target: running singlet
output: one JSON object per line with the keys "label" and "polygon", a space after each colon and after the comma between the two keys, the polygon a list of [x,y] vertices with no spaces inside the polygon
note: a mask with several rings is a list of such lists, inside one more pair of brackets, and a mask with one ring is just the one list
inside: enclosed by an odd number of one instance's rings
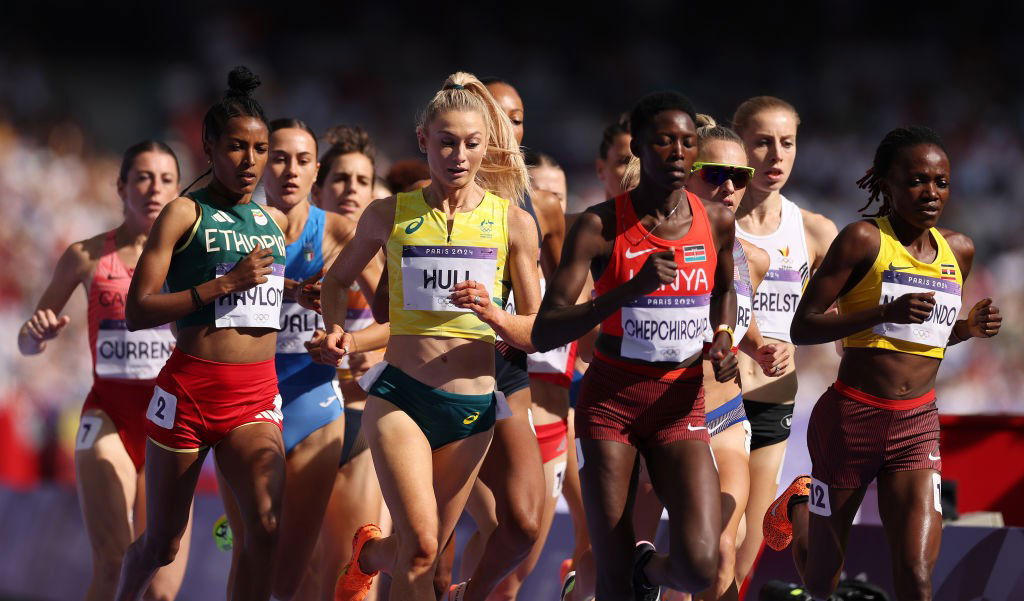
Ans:
{"label": "running singlet", "polygon": [[448,299],[455,284],[467,280],[481,282],[489,289],[493,302],[503,309],[510,288],[509,281],[507,223],[508,201],[486,192],[480,204],[470,212],[455,213],[450,236],[445,213],[427,205],[422,189],[396,195],[395,223],[386,245],[390,295],[389,306],[392,335],[420,335],[462,338],[494,342],[496,333],[470,310],[455,307]]}
{"label": "running singlet", "polygon": [[[742,340],[750,326],[752,314],[752,287],[747,258],[740,241],[736,238],[733,249],[734,273],[733,281],[737,300],[737,314],[734,335],[734,348]],[[713,340],[713,334],[709,328],[705,335],[705,343],[710,344]]]}
{"label": "running singlet", "polygon": [[801,210],[797,205],[781,196],[781,219],[778,229],[771,234],[764,236],[749,234],[736,223],[736,236],[766,251],[770,258],[769,268],[752,301],[752,308],[762,335],[778,340],[791,342],[790,330],[792,319],[809,277],[809,258]]}
{"label": "running singlet", "polygon": [[595,284],[595,292],[599,296],[632,279],[639,273],[650,253],[671,250],[679,267],[675,281],[625,305],[601,323],[601,333],[622,338],[620,356],[652,362],[679,362],[701,351],[709,321],[710,300],[717,260],[709,219],[701,201],[690,192],[685,192],[693,216],[689,231],[682,239],[667,240],[651,235],[639,221],[628,193],[615,197],[616,235],[609,264]]}
{"label": "running singlet", "polygon": [[[312,387],[330,381],[334,375],[334,367],[314,363],[303,345],[310,339],[316,329],[324,329],[322,317],[316,312],[305,308],[295,301],[283,300],[280,318],[280,329],[277,336],[276,367],[280,385],[304,384]],[[285,277],[300,282],[319,273],[325,264],[322,252],[325,220],[325,211],[315,206],[310,206],[306,223],[298,239],[286,247]]]}
{"label": "running singlet", "polygon": [[941,359],[962,305],[961,292],[963,281],[956,258],[944,237],[936,228],[931,228],[930,233],[938,249],[935,260],[930,263],[920,262],[909,253],[896,236],[887,217],[875,218],[880,234],[880,247],[872,267],[862,280],[838,300],[840,314],[846,314],[878,306],[895,300],[904,294],[934,292],[935,306],[929,319],[921,324],[905,324],[883,323],[843,339],[844,347],[885,349]]}
{"label": "running singlet", "polygon": [[217,328],[246,327],[278,329],[280,325],[286,250],[284,236],[277,224],[259,204],[253,202],[225,207],[212,204],[208,189],[204,188],[187,195],[196,203],[200,213],[185,242],[175,250],[167,276],[167,283],[171,292],[186,291],[192,287],[226,274],[258,244],[273,251],[272,272],[266,276],[268,281],[247,290],[224,295],[176,322],[179,330],[192,326],[213,324]]}
{"label": "running singlet", "polygon": [[125,303],[133,271],[124,264],[118,255],[115,240],[115,231],[106,233],[103,249],[89,288],[87,308],[89,341],[92,354],[95,377],[103,379],[130,380],[154,380],[174,348],[175,340],[168,324],[150,329],[131,331],[127,329],[125,314]]}

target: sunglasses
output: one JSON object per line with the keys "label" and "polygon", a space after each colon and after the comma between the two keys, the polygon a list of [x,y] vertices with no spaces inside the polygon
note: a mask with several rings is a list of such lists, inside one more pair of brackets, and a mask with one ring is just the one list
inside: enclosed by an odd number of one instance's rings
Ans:
{"label": "sunglasses", "polygon": [[731,180],[737,190],[745,187],[749,183],[755,172],[755,168],[749,167],[718,163],[702,162],[698,161],[693,164],[691,173],[699,171],[702,179],[709,184],[713,186],[722,186],[726,181]]}

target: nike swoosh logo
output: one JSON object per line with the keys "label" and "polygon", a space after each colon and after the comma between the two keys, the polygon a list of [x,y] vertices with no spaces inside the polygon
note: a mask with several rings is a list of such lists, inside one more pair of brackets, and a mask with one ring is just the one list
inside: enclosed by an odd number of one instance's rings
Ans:
{"label": "nike swoosh logo", "polygon": [[650,249],[642,250],[634,253],[629,249],[626,250],[624,254],[627,259],[632,259],[651,252],[655,251],[657,249],[651,248]]}
{"label": "nike swoosh logo", "polygon": [[106,278],[110,280],[119,279],[128,279],[128,276],[127,276],[108,274]]}
{"label": "nike swoosh logo", "polygon": [[688,422],[687,427],[689,431],[692,431],[706,430],[708,429],[704,426],[698,427],[693,427],[691,423],[690,425]]}
{"label": "nike swoosh logo", "polygon": [[894,266],[892,262],[890,262],[888,268],[888,270],[893,271],[898,271],[907,270],[912,268],[912,266]]}
{"label": "nike swoosh logo", "polygon": [[928,458],[933,461],[939,461],[941,458],[941,456],[933,456],[933,454],[931,453],[929,453]]}
{"label": "nike swoosh logo", "polygon": [[717,424],[713,427],[715,428],[708,428],[709,432],[709,434],[713,435],[717,433],[725,424],[725,422],[724,421]]}

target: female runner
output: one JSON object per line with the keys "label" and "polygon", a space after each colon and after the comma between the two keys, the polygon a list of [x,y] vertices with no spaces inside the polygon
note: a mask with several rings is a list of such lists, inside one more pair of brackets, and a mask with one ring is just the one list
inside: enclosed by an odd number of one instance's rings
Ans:
{"label": "female runner", "polygon": [[[142,468],[145,462],[145,407],[153,393],[155,379],[174,346],[174,338],[168,326],[129,332],[125,326],[125,300],[132,274],[152,226],[163,207],[176,196],[179,183],[179,166],[174,152],[163,142],[143,141],[128,148],[123,156],[116,187],[124,205],[124,221],[115,229],[71,245],[62,256],[34,314],[19,331],[18,344],[23,355],[37,355],[71,322],[67,315],[58,316],[80,283],[88,296],[89,343],[93,358],[94,385],[83,406],[76,442],[75,461],[79,499],[92,550],[93,576],[85,596],[88,601],[104,601],[114,596],[125,550],[145,526],[145,480]],[[174,599],[184,576],[190,538],[187,527],[177,559],[154,576],[147,595],[153,599]]]}
{"label": "female runner", "polygon": [[[576,417],[576,431],[584,454],[581,474],[588,524],[597,563],[597,599],[656,599],[661,584],[682,591],[702,591],[714,582],[721,521],[717,477],[710,452],[703,405],[701,360],[704,332],[710,326],[715,332],[710,354],[719,380],[734,379],[737,373],[731,338],[736,309],[732,279],[733,217],[724,206],[706,207],[683,187],[697,149],[693,106],[680,94],[665,92],[645,96],[631,111],[632,151],[641,160],[641,178],[637,189],[589,209],[574,224],[533,332],[534,344],[543,351],[578,338],[601,323],[594,361],[585,375]],[[636,545],[630,519],[639,452],[645,457],[654,487],[670,512],[671,553],[657,555],[649,542]],[[590,269],[598,296],[588,303],[576,304]]]}
{"label": "female runner", "polygon": [[177,346],[161,371],[147,411],[147,525],[144,534],[131,545],[126,553],[116,600],[131,601],[139,599],[158,568],[174,560],[187,520],[196,482],[209,447],[214,446],[218,468],[234,495],[245,527],[245,542],[234,570],[233,599],[266,600],[270,595],[285,469],[280,406],[274,358],[283,287],[287,218],[276,209],[260,207],[251,198],[265,166],[269,144],[267,123],[259,103],[251,96],[260,79],[242,66],[229,73],[229,91],[205,114],[202,138],[213,176],[208,186],[169,203],[158,217],[138,264],[127,298],[126,316],[129,329],[135,330],[177,321]]}
{"label": "female runner", "polygon": [[[451,75],[427,107],[416,135],[432,169],[430,186],[373,203],[362,216],[354,240],[345,247],[325,279],[323,298],[325,322],[329,332],[321,351],[325,359],[338,361],[352,348],[351,335],[344,330],[346,291],[361,270],[382,248],[387,250],[392,338],[384,361],[363,377],[369,393],[363,427],[397,533],[384,539],[372,523],[359,529],[353,541],[353,557],[339,579],[335,598],[347,601],[363,599],[375,574],[381,569],[392,572],[391,600],[434,601],[433,580],[439,549],[447,541],[463,509],[491,439],[496,410],[492,343],[497,333],[507,342],[532,352],[528,336],[539,301],[536,264],[537,233],[526,212],[488,190],[493,190],[518,202],[527,190],[527,172],[508,117],[479,80],[465,72]],[[518,293],[518,316],[503,311],[510,281]]]}
{"label": "female runner", "polygon": [[[762,334],[768,343],[785,343],[792,355],[789,325],[808,278],[818,267],[836,233],[835,225],[825,217],[800,208],[781,194],[796,159],[798,115],[789,103],[774,97],[760,96],[746,100],[737,109],[732,121],[746,148],[748,165],[756,170],[743,201],[736,212],[736,236],[767,252],[770,259],[769,270],[752,301],[753,312]],[[750,491],[746,513],[746,531],[737,555],[736,576],[740,583],[745,579],[760,549],[763,538],[761,520],[776,493],[790,427],[797,387],[794,361],[779,378],[766,376],[755,361],[739,356],[744,405],[752,431],[750,462]]]}
{"label": "female runner", "polygon": [[[709,361],[704,361],[705,406],[712,450],[719,471],[723,525],[719,545],[718,573],[714,585],[696,598],[708,600],[737,600],[738,596],[735,568],[738,529],[745,509],[749,486],[749,426],[743,407],[740,381],[717,382]],[[746,164],[746,156],[742,141],[731,129],[717,125],[710,116],[699,114],[697,118],[699,153],[686,187],[708,205],[721,204],[735,212],[754,173]],[[789,359],[788,345],[764,343],[751,310],[751,300],[768,269],[769,260],[767,253],[744,241],[737,239],[733,249],[734,266],[734,286],[737,297],[737,313],[735,333],[739,348],[757,361],[766,376],[783,374]]]}
{"label": "female runner", "polygon": [[[825,392],[813,409],[807,435],[813,470],[805,509],[810,512],[804,580],[813,596],[822,600],[833,592],[842,567],[849,528],[871,480],[878,480],[880,514],[889,540],[897,599],[931,599],[932,571],[939,552],[941,532],[939,423],[933,386],[946,347],[970,339],[996,336],[1002,323],[998,309],[988,297],[975,304],[965,319],[957,319],[961,306],[961,291],[974,262],[974,244],[967,235],[935,227],[949,199],[950,163],[942,141],[932,130],[918,126],[891,130],[878,147],[872,167],[858,184],[869,191],[869,205],[881,200],[878,212],[843,229],[829,250],[819,272],[812,277],[791,325],[794,343],[817,344],[843,339],[844,351],[836,383]],[[839,314],[825,311],[838,300]]]}

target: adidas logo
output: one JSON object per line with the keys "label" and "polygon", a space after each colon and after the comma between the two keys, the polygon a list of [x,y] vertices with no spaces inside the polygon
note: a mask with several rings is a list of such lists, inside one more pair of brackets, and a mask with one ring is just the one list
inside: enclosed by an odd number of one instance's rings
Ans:
{"label": "adidas logo", "polygon": [[230,216],[226,214],[222,211],[218,210],[213,214],[211,218],[215,221],[222,223],[234,223],[235,221]]}
{"label": "adidas logo", "polygon": [[266,410],[259,413],[254,417],[265,420],[273,422],[279,424],[284,420],[282,414],[279,410],[276,409],[272,410]]}

